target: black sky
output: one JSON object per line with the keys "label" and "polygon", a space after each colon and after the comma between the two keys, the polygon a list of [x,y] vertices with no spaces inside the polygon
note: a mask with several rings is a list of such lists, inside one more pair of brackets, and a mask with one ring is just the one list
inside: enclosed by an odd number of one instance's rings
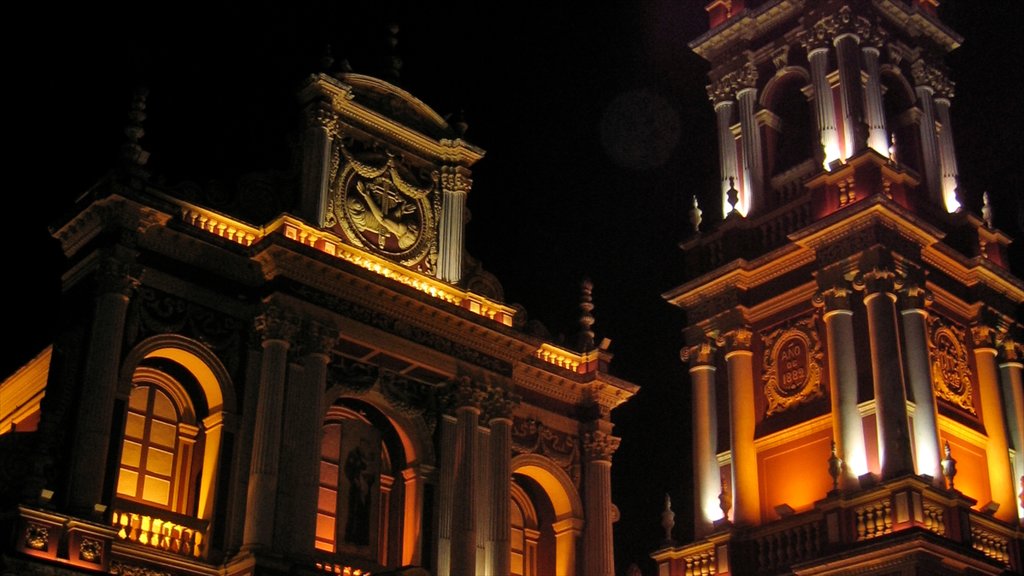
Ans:
{"label": "black sky", "polygon": [[[707,67],[686,45],[708,28],[702,0],[643,0],[592,3],[378,2],[352,9],[349,2],[153,3],[146,7],[36,6],[18,25],[28,40],[4,40],[14,82],[8,83],[8,147],[16,147],[7,164],[8,221],[3,228],[11,265],[4,288],[14,299],[15,344],[2,358],[4,375],[42,349],[57,311],[59,253],[46,227],[114,164],[132,88],[142,82],[151,89],[144,147],[151,151],[153,177],[206,183],[260,169],[288,167],[286,132],[296,113],[294,93],[304,76],[315,71],[326,43],[359,73],[382,75],[388,49],[386,23],[399,22],[400,84],[443,115],[462,111],[470,126],[466,138],[488,152],[475,168],[467,249],[504,283],[507,301],[520,303],[555,334],[575,334],[579,285],[584,276],[593,279],[597,336],[612,338],[613,373],[644,387],[638,397],[614,413],[623,442],[615,460],[612,489],[622,517],[616,528],[617,564],[642,563],[660,539],[659,514],[666,491],[676,503],[677,536],[687,537],[689,426],[685,369],[677,358],[684,319],[658,296],[687,278],[675,245],[688,236],[687,209],[690,196],[699,196],[709,224],[718,167],[713,112],[704,92]],[[1024,238],[1022,119],[1022,2],[947,0],[939,10],[966,41],[947,61],[958,87],[952,110],[962,185],[975,212],[985,189],[992,195],[999,227],[1015,237]]]}

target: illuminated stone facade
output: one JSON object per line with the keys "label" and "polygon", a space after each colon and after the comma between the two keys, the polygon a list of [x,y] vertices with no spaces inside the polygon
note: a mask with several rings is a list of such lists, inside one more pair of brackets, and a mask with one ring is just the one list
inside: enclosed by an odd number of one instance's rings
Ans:
{"label": "illuminated stone facade", "polygon": [[961,42],[938,18],[933,0],[819,1],[805,0],[717,1],[708,4],[712,28],[690,46],[711,64],[709,93],[718,119],[724,220],[714,229],[698,233],[683,245],[693,277],[663,296],[687,313],[685,360],[693,389],[695,542],[684,545],[667,544],[653,553],[660,575],[724,574],[1020,574],[1024,483],[1019,306],[1024,300],[1024,284],[1007,269],[1007,236],[961,206],[949,114],[954,89],[942,71],[941,58]]}
{"label": "illuminated stone facade", "polygon": [[[74,215],[54,231],[69,262],[62,289],[66,311],[53,346],[0,386],[0,432],[8,462],[25,463],[5,477],[14,496],[3,503],[4,562],[13,573],[212,574],[497,574],[613,575],[610,467],[619,440],[612,435],[611,410],[634,395],[638,387],[608,374],[611,351],[593,341],[589,284],[583,286],[583,346],[571,350],[524,331],[493,277],[468,263],[461,236],[472,165],[484,155],[434,112],[404,90],[372,77],[348,73],[312,75],[302,90],[301,176],[291,183],[297,207],[265,222],[248,222],[147,183],[144,155],[134,129],[123,169],[82,198]],[[145,97],[138,95],[132,117],[137,124],[144,118]]]}

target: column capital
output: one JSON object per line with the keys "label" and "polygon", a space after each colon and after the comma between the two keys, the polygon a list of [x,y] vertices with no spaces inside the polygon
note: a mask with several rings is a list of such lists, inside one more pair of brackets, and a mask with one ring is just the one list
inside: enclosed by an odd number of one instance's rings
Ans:
{"label": "column capital", "polygon": [[481,405],[482,414],[481,421],[491,424],[499,420],[504,420],[510,423],[515,409],[521,401],[521,397],[510,390],[497,386],[488,386],[486,395],[487,394]]}
{"label": "column capital", "polygon": [[680,349],[680,358],[682,362],[688,364],[693,368],[700,366],[715,366],[715,353],[716,351],[714,339],[708,337],[696,345],[686,346]]}
{"label": "column capital", "polygon": [[975,324],[970,327],[972,342],[975,348],[987,348],[996,349],[997,337],[999,333],[995,328],[985,324]]}
{"label": "column capital", "polygon": [[471,171],[463,166],[442,166],[440,174],[442,190],[446,192],[460,192],[466,194],[470,192],[472,186]]}
{"label": "column capital", "polygon": [[599,430],[595,430],[583,433],[583,443],[584,453],[587,461],[611,461],[612,456],[619,446],[621,439]]}
{"label": "column capital", "polygon": [[305,323],[305,329],[301,335],[301,342],[304,350],[307,354],[312,355],[328,356],[339,339],[339,330],[333,323],[311,320]]}
{"label": "column capital", "polygon": [[840,281],[830,285],[823,286],[812,298],[812,304],[816,307],[824,309],[825,313],[839,311],[841,310],[846,311],[851,311],[851,297],[853,290],[849,283],[844,281]]}
{"label": "column capital", "polygon": [[896,291],[903,286],[902,278],[898,275],[896,271],[883,264],[878,265],[874,265],[862,271],[858,271],[852,278],[852,284],[855,289],[869,295],[884,293],[895,296]]}
{"label": "column capital", "polygon": [[306,126],[309,128],[322,128],[332,137],[338,136],[339,131],[338,117],[331,104],[325,101],[320,101],[313,104],[307,109],[306,120]]}
{"label": "column capital", "polygon": [[482,409],[483,403],[487,400],[489,391],[487,385],[476,381],[468,376],[463,375],[455,377],[447,383],[444,395],[444,402],[449,412],[454,412],[461,408],[470,408],[479,413]]}
{"label": "column capital", "polygon": [[999,361],[1004,364],[1015,363],[1020,363],[1024,362],[1024,347],[1021,343],[1016,341],[1012,338],[1004,334],[996,340],[999,356]]}
{"label": "column capital", "polygon": [[741,326],[720,334],[715,343],[721,348],[725,349],[727,355],[734,352],[745,351],[749,352],[752,348],[752,341],[753,333],[748,326]]}
{"label": "column capital", "polygon": [[949,79],[947,74],[939,68],[931,64],[921,57],[912,63],[911,68],[911,74],[915,87],[923,87],[928,89],[942,98],[949,99],[953,97],[955,84]]}
{"label": "column capital", "polygon": [[898,302],[901,310],[912,310],[914,309],[923,310],[930,306],[935,299],[931,291],[926,289],[923,282],[915,281],[908,281],[904,283],[902,288],[898,290]]}
{"label": "column capital", "polygon": [[267,304],[263,306],[262,313],[255,318],[255,330],[261,335],[264,342],[272,340],[280,340],[289,343],[293,342],[300,326],[300,321],[297,315],[292,311],[273,304]]}
{"label": "column capital", "polygon": [[111,257],[101,259],[95,274],[96,287],[98,294],[116,294],[126,297],[131,297],[139,286],[141,282],[142,270],[141,266]]}
{"label": "column capital", "polygon": [[823,18],[811,26],[810,29],[802,31],[798,34],[797,40],[804,48],[809,55],[816,51],[825,50],[829,47],[832,34],[829,29],[828,22],[829,18]]}

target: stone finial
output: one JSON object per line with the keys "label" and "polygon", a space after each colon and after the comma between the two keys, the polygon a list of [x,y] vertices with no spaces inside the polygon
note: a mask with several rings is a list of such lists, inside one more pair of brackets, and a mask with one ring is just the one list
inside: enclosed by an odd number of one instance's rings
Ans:
{"label": "stone finial", "polygon": [[667,545],[673,543],[672,534],[672,530],[675,524],[674,520],[675,514],[671,506],[671,500],[670,495],[666,492],[664,502],[664,507],[661,516],[661,525],[664,531],[664,543]]}
{"label": "stone finial", "polygon": [[890,134],[890,143],[888,149],[888,153],[889,161],[894,164],[897,162],[896,149],[896,136],[895,132]]}
{"label": "stone finial", "polygon": [[332,47],[328,42],[325,47],[319,63],[322,71],[326,72],[330,72],[334,64],[335,60],[332,53]]}
{"label": "stone finial", "polygon": [[721,482],[721,491],[719,495],[719,501],[723,519],[728,519],[729,513],[732,507],[732,494],[731,487],[726,477],[722,475]]}
{"label": "stone finial", "polygon": [[398,34],[400,30],[398,23],[391,23],[388,27],[388,42],[390,50],[390,56],[388,73],[392,82],[398,84],[403,63],[399,50],[399,41]]}
{"label": "stone finial", "polygon": [[147,117],[146,110],[146,103],[148,95],[148,89],[140,86],[133,93],[131,107],[128,116],[128,121],[124,128],[125,140],[121,147],[120,155],[124,172],[130,187],[140,189],[148,178],[149,174],[144,167],[147,163],[149,158],[149,152],[143,149],[139,142],[145,134],[144,122]]}
{"label": "stone finial", "polygon": [[730,175],[729,180],[730,186],[726,193],[726,198],[731,208],[729,215],[735,214],[739,214],[739,213],[736,207],[739,199],[738,195],[738,191],[735,187],[735,178]]}
{"label": "stone finial", "polygon": [[982,196],[982,202],[983,202],[981,211],[983,220],[988,228],[993,228],[993,213],[990,201],[989,193],[985,191]]}
{"label": "stone finial", "polygon": [[841,476],[843,467],[843,460],[838,456],[836,443],[833,439],[831,442],[831,452],[828,461],[828,470],[833,482],[833,490],[838,490],[839,486],[839,480]]}
{"label": "stone finial", "polygon": [[949,490],[954,490],[954,479],[957,473],[956,466],[956,460],[952,457],[949,443],[947,439],[944,444],[944,457],[940,463],[943,477],[947,480],[947,486]]}
{"label": "stone finial", "polygon": [[592,329],[595,319],[592,313],[594,306],[592,300],[593,283],[588,279],[584,279],[581,285],[581,298],[579,306],[581,312],[579,320],[580,326],[580,332],[578,338],[578,348],[583,352],[591,350],[595,347],[595,335]]}
{"label": "stone finial", "polygon": [[689,220],[693,228],[694,233],[700,234],[700,226],[702,219],[702,211],[699,207],[697,196],[695,194],[692,198],[692,205],[689,211]]}

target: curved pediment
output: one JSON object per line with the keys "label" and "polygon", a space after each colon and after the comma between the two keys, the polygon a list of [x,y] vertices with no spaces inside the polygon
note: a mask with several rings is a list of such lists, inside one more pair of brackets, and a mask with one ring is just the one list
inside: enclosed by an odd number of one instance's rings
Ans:
{"label": "curved pediment", "polygon": [[406,126],[436,139],[457,137],[456,131],[435,111],[410,93],[384,80],[370,76],[352,73],[338,74],[338,79],[350,86],[356,101],[373,110]]}

